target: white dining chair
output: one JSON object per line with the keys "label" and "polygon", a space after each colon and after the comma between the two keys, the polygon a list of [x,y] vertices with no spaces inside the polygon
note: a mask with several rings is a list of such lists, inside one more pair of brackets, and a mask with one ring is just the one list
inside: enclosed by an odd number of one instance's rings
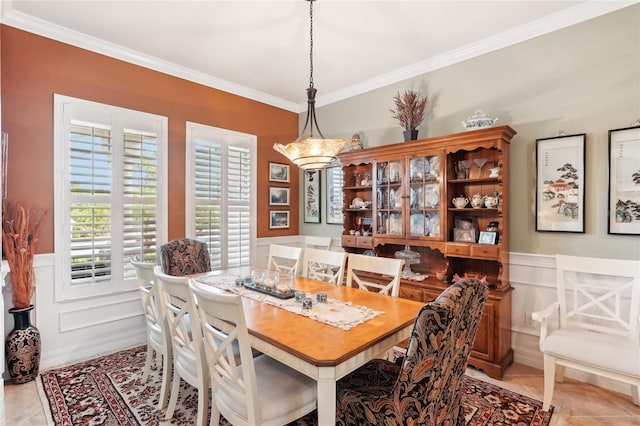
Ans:
{"label": "white dining chair", "polygon": [[279,272],[290,273],[288,274],[297,275],[302,251],[302,248],[297,247],[273,244],[270,244],[267,265],[267,269]]}
{"label": "white dining chair", "polygon": [[[252,426],[263,425],[282,425],[290,423],[314,410],[317,404],[317,386],[314,380],[299,372],[265,355],[253,358],[241,297],[218,289],[200,284],[195,280],[189,280],[189,289],[193,304],[202,325],[204,344],[212,388],[211,399],[211,425],[218,424],[219,416],[223,415],[231,424]],[[239,347],[241,363],[237,362],[232,349],[234,342]]]}
{"label": "white dining chair", "polygon": [[158,409],[162,409],[167,405],[172,374],[172,364],[173,360],[171,339],[166,332],[166,316],[164,312],[164,305],[160,299],[159,286],[155,284],[154,264],[142,262],[134,259],[130,262],[135,267],[138,282],[138,286],[147,330],[147,352],[141,382],[146,383],[149,376],[154,353],[161,373],[161,386],[158,404]]}
{"label": "white dining chair", "polygon": [[197,416],[195,425],[204,426],[207,420],[208,410],[209,376],[207,360],[205,359],[200,322],[191,320],[194,316],[191,312],[189,290],[188,286],[189,276],[174,276],[163,273],[160,266],[155,266],[154,271],[165,306],[167,322],[167,330],[171,339],[173,354],[173,378],[169,403],[165,418],[170,421],[173,417],[180,391],[180,379],[197,388],[198,393]]}
{"label": "white dining chair", "polygon": [[332,237],[310,236],[305,236],[304,243],[304,249],[311,248],[325,250],[330,250],[332,242]]}
{"label": "white dining chair", "polygon": [[323,250],[310,248],[305,248],[303,255],[302,270],[302,275],[308,278],[319,280],[339,285],[343,284],[344,272],[347,253],[340,251]]}
{"label": "white dining chair", "polygon": [[374,290],[382,294],[389,295],[397,297],[399,292],[401,272],[404,264],[404,260],[400,259],[372,256],[350,253],[347,260],[347,272],[346,285],[351,287],[355,285],[362,290]]}

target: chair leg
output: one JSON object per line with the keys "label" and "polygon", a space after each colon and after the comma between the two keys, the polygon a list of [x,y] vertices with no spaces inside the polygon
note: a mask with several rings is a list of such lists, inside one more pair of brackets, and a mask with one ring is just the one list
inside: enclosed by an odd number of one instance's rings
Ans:
{"label": "chair leg", "polygon": [[208,415],[208,403],[209,397],[208,388],[204,386],[198,387],[198,393],[197,424],[199,426],[206,426],[207,419]]}
{"label": "chair leg", "polygon": [[220,418],[220,413],[215,404],[213,396],[213,389],[211,392],[211,416],[209,425],[212,426],[219,426]]}
{"label": "chair leg", "polygon": [[166,421],[172,419],[177,403],[180,388],[180,384],[181,380],[180,376],[174,371],[173,377],[172,384],[171,394],[167,410],[165,417]]}
{"label": "chair leg", "polygon": [[561,365],[557,366],[556,365],[555,381],[559,383],[563,383],[564,379],[564,377],[565,367]]}
{"label": "chair leg", "polygon": [[555,379],[555,358],[551,356],[544,354],[544,385],[543,408],[542,406],[543,411],[548,411],[550,407],[553,393],[554,389]]}
{"label": "chair leg", "polygon": [[640,405],[640,386],[636,385],[631,385],[631,392],[633,403],[636,405]]}
{"label": "chair leg", "polygon": [[151,362],[152,364],[153,359],[154,349],[150,346],[152,345],[147,344],[145,363],[143,370],[143,373],[141,379],[140,378],[141,383],[146,383],[150,374]]}
{"label": "chair leg", "polygon": [[172,376],[172,365],[171,358],[172,358],[170,354],[162,354],[162,378],[161,387],[158,405],[158,409],[162,410],[166,405],[168,401],[169,395],[170,384]]}

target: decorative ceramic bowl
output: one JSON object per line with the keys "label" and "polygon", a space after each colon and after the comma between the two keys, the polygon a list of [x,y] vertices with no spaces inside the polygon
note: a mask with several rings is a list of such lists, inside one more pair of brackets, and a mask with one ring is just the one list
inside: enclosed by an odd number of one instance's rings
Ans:
{"label": "decorative ceramic bowl", "polygon": [[468,117],[466,121],[462,121],[462,125],[464,126],[466,130],[474,130],[482,128],[486,128],[491,127],[497,122],[498,118],[493,118],[484,113],[482,110],[476,110],[474,114]]}

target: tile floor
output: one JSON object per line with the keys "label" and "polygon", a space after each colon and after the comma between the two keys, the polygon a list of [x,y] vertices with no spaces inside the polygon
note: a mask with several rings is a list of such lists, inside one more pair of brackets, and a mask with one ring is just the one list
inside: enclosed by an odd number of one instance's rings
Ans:
{"label": "tile floor", "polygon": [[[567,379],[564,383],[556,385],[552,404],[556,407],[551,424],[555,426],[578,425],[602,425],[613,426],[640,425],[640,407],[633,405],[630,397],[590,385]],[[33,401],[40,401],[35,381],[24,385],[5,384],[5,425],[10,426],[45,426],[46,422],[42,404],[32,404]],[[520,364],[513,364],[507,371],[502,381],[494,380],[477,370],[469,369],[467,374],[487,381],[538,400],[542,400],[543,378],[543,371]]]}

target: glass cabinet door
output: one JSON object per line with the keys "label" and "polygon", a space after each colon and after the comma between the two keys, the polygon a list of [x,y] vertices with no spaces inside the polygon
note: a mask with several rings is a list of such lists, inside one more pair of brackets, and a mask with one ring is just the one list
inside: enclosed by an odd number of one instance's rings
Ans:
{"label": "glass cabinet door", "polygon": [[441,228],[440,221],[441,196],[440,191],[441,174],[440,165],[440,155],[432,155],[428,156],[414,157],[409,160],[409,209],[410,213],[409,228],[409,236],[414,237],[440,237]]}
{"label": "glass cabinet door", "polygon": [[376,162],[376,219],[375,230],[377,235],[404,236],[403,205],[405,197],[403,182],[405,174],[402,160],[394,160],[391,161]]}

